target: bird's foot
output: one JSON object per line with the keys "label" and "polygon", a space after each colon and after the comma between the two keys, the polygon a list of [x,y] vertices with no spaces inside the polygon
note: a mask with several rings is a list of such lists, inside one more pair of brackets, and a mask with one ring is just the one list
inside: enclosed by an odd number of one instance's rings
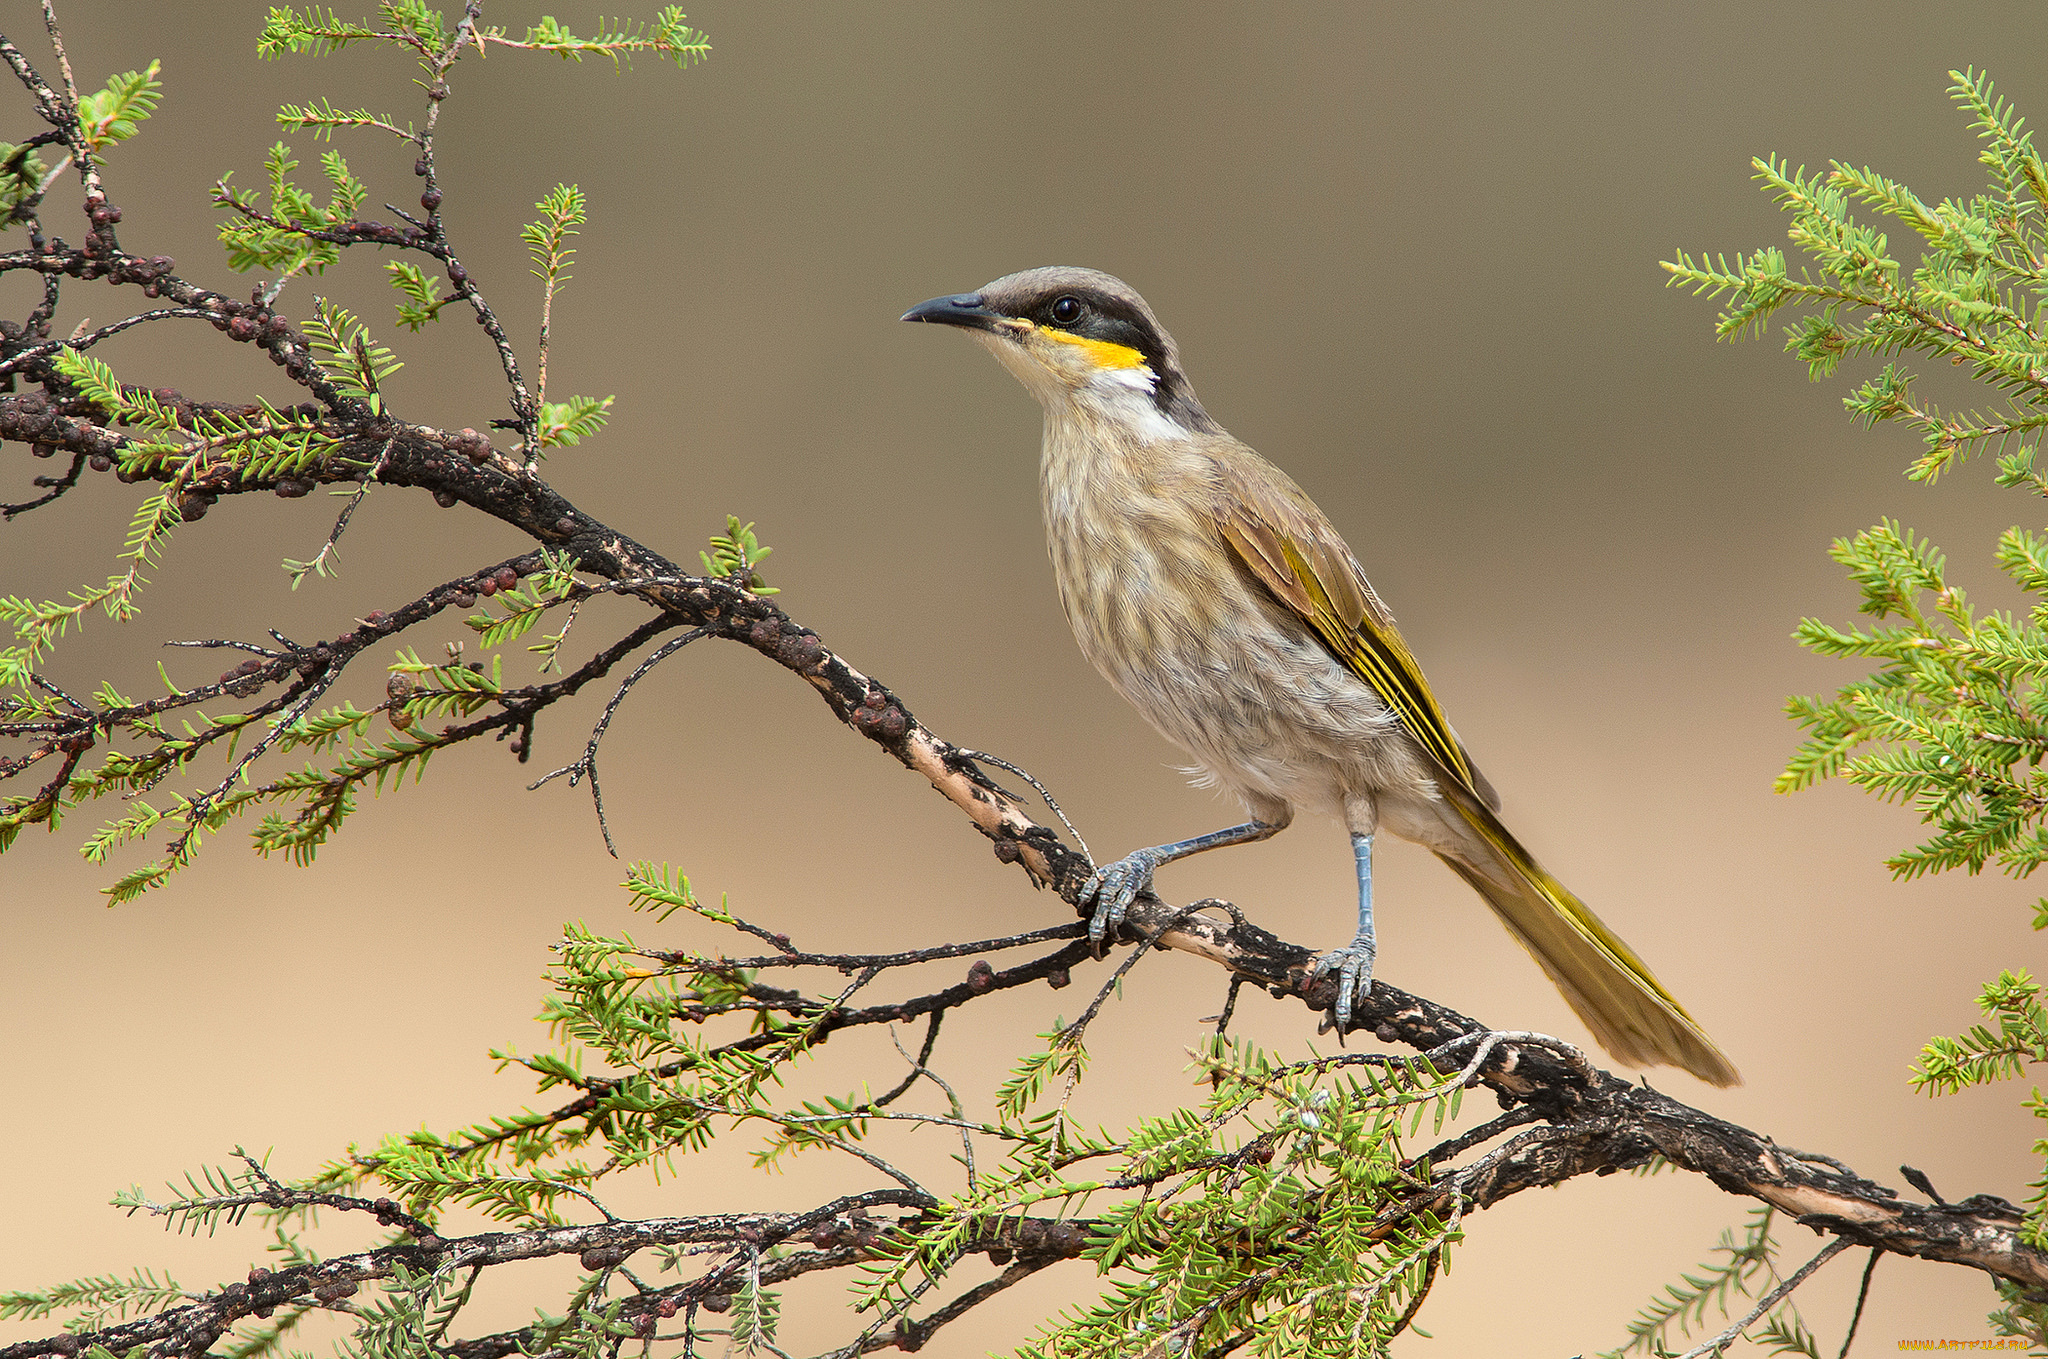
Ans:
{"label": "bird's foot", "polygon": [[1337,990],[1334,1005],[1335,1025],[1340,1033],[1349,1028],[1354,1007],[1368,996],[1372,988],[1372,975],[1376,950],[1371,940],[1365,939],[1324,953],[1317,958],[1310,973],[1312,979],[1319,980],[1333,973],[1337,974]]}
{"label": "bird's foot", "polygon": [[1151,889],[1154,872],[1165,859],[1158,849],[1139,849],[1122,859],[1099,868],[1081,890],[1077,903],[1084,909],[1090,909],[1088,932],[1092,952],[1100,956],[1107,940],[1114,937],[1121,925],[1135,896]]}

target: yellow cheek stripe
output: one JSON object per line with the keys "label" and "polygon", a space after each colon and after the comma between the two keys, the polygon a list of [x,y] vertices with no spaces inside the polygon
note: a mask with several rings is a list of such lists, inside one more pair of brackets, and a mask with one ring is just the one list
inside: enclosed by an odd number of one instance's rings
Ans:
{"label": "yellow cheek stripe", "polygon": [[1039,325],[1036,332],[1048,339],[1080,348],[1098,367],[1108,369],[1123,369],[1147,366],[1141,351],[1127,346],[1085,337]]}

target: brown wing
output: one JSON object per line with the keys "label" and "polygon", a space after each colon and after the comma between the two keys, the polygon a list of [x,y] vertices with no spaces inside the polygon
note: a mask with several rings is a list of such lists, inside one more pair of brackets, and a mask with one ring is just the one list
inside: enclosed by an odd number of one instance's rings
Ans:
{"label": "brown wing", "polygon": [[1306,622],[1338,658],[1373,688],[1435,762],[1461,786],[1492,803],[1492,790],[1478,778],[1389,612],[1375,597],[1347,546],[1301,490],[1262,460],[1258,467],[1231,467],[1234,483],[1215,506],[1217,528],[1248,570],[1282,603]]}

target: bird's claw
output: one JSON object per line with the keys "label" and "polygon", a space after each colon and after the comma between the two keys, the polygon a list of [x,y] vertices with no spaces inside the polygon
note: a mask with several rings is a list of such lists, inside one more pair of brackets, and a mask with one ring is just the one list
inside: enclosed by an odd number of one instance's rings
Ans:
{"label": "bird's claw", "polygon": [[1334,1005],[1336,1028],[1340,1033],[1349,1028],[1354,1007],[1371,993],[1375,950],[1371,944],[1355,942],[1350,945],[1331,950],[1319,956],[1311,970],[1311,979],[1319,980],[1333,973],[1337,974],[1337,988]]}
{"label": "bird's claw", "polygon": [[1098,956],[1103,952],[1106,941],[1116,935],[1136,895],[1151,890],[1153,875],[1161,861],[1155,850],[1139,849],[1122,859],[1099,868],[1082,888],[1077,905],[1090,910],[1088,932],[1091,949]]}

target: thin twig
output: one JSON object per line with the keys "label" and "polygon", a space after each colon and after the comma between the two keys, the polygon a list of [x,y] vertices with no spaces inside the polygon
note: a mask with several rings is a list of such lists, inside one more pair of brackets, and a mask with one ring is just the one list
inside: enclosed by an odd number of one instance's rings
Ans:
{"label": "thin twig", "polygon": [[1718,1355],[1751,1325],[1796,1288],[1819,1267],[1856,1243],[1845,1237],[1839,1237],[1832,1241],[1796,1272],[1765,1295],[1748,1313],[1704,1343],[1686,1352],[1678,1359],[1705,1359],[1710,1355]]}
{"label": "thin twig", "polygon": [[377,460],[363,477],[343,508],[327,540],[314,559],[292,573],[294,587],[308,574],[325,574],[325,563],[334,552],[354,512],[385,470],[394,445],[394,439],[387,439]]}
{"label": "thin twig", "polygon": [[596,766],[597,750],[615,713],[632,687],[661,662],[687,645],[709,634],[707,628],[699,626],[664,644],[639,665],[621,685],[606,705],[595,727],[582,757],[570,765],[551,771],[528,786],[531,791],[560,776],[568,775],[570,787],[587,774],[602,835],[608,852],[615,858],[619,856],[608,826]]}
{"label": "thin twig", "polygon": [[1056,1257],[1031,1257],[1014,1261],[995,1279],[987,1280],[963,1293],[920,1322],[899,1322],[898,1334],[887,1338],[876,1336],[863,1342],[861,1352],[897,1347],[906,1339],[922,1347],[932,1335],[976,1306],[1044,1268],[1059,1262]]}
{"label": "thin twig", "polygon": [[58,61],[67,95],[75,108],[77,100],[77,90],[73,74],[64,45],[60,27],[55,14],[52,0],[42,0],[41,6],[48,35]]}
{"label": "thin twig", "polygon": [[1073,838],[1083,854],[1092,857],[1084,838],[1064,813],[1048,788],[1026,770],[1008,761],[984,751],[962,748],[955,753],[959,759],[991,763],[1024,780],[1038,793]]}
{"label": "thin twig", "polygon": [[1389,1340],[1403,1332],[1410,1325],[1429,1295],[1436,1279],[1443,1248],[1440,1244],[1428,1253],[1423,1280],[1406,1308],[1388,1333]]}
{"label": "thin twig", "polygon": [[1872,1248],[1870,1258],[1863,1272],[1855,1306],[1843,1344],[1838,1355],[1838,1359],[1846,1359],[1858,1329],[1868,1296],[1875,1267],[1884,1252],[1879,1248]]}
{"label": "thin twig", "polygon": [[1542,1116],[1535,1108],[1526,1105],[1518,1107],[1466,1132],[1440,1142],[1415,1159],[1434,1167],[1491,1138],[1516,1127],[1539,1121]]}
{"label": "thin twig", "polygon": [[[755,970],[780,967],[829,967],[844,970],[868,967],[893,968],[952,958],[989,953],[1027,945],[1084,936],[1087,925],[1078,921],[1012,936],[912,950],[891,954],[818,954],[796,951],[778,955],[735,959],[720,958],[715,961],[720,968]],[[639,950],[640,956],[688,967],[702,966],[707,960],[687,952],[659,950]]]}
{"label": "thin twig", "polygon": [[40,359],[46,358],[65,348],[80,350],[88,348],[109,337],[138,325],[159,320],[180,318],[219,321],[218,313],[195,307],[174,307],[158,309],[134,315],[87,332],[22,350],[0,363],[0,375],[16,372]]}
{"label": "thin twig", "polygon": [[920,1052],[916,1058],[912,1058],[903,1047],[894,1027],[889,1028],[889,1038],[910,1067],[910,1071],[899,1084],[882,1096],[871,1101],[856,1112],[870,1111],[884,1108],[909,1091],[924,1072],[926,1063],[932,1055],[945,1012],[942,1008],[932,1012]]}
{"label": "thin twig", "polygon": [[963,1162],[970,1196],[979,1188],[972,1138],[973,1129],[968,1124],[961,1101],[952,1086],[927,1065],[936,1039],[939,1022],[945,1011],[935,1010],[923,1050],[916,1059],[910,1059],[897,1038],[894,1027],[889,1030],[892,1043],[912,1066],[911,1074],[890,1096],[876,1103],[881,1104],[905,1090],[920,1076],[928,1077],[946,1096],[961,1137],[963,1149]]}
{"label": "thin twig", "polygon": [[0,506],[0,522],[7,521],[56,500],[74,487],[90,455],[80,450],[74,453],[68,470],[63,476],[54,478],[37,477],[32,484],[48,488],[47,494],[30,501]]}
{"label": "thin twig", "polygon": [[1119,985],[1124,976],[1144,957],[1151,952],[1160,937],[1190,915],[1203,908],[1201,902],[1181,908],[1172,918],[1146,935],[1116,969],[1078,1019],[1061,1033],[1059,1041],[1066,1046],[1078,1043],[1087,1028]]}

